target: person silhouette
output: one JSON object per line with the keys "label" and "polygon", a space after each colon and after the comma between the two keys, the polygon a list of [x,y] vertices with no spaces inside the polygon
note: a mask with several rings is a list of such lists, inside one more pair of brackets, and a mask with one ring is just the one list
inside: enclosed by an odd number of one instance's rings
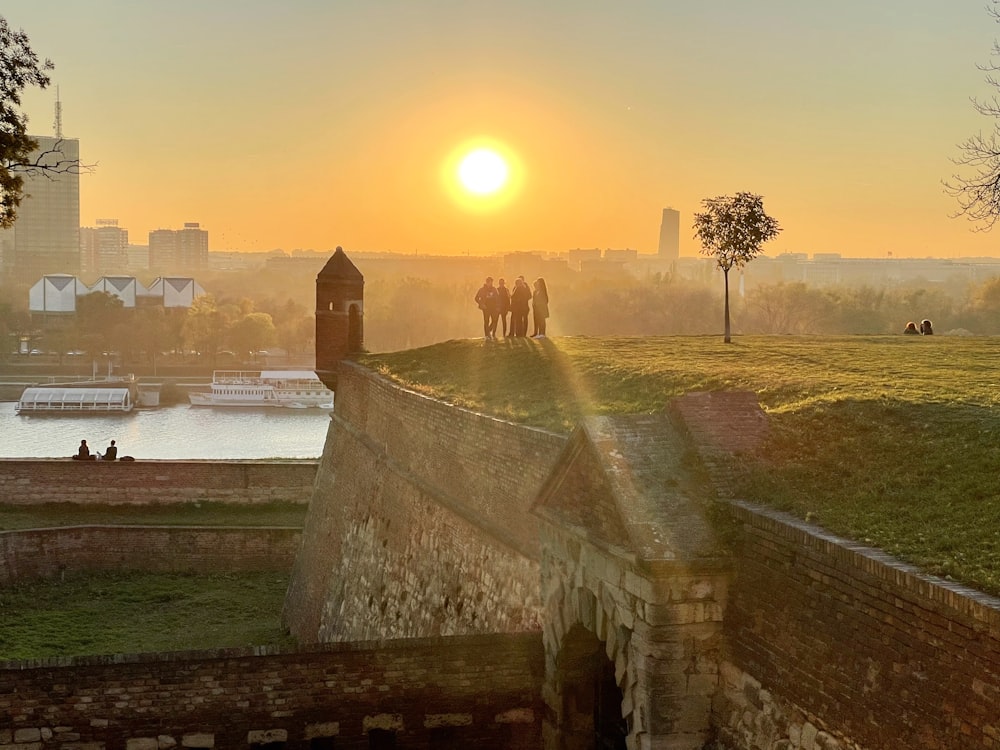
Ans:
{"label": "person silhouette", "polygon": [[102,456],[102,460],[107,461],[113,461],[117,460],[117,449],[115,440],[111,440],[109,445]]}
{"label": "person silhouette", "polygon": [[92,457],[88,446],[86,440],[81,440],[81,443],[76,454],[72,456],[72,460],[91,460]]}

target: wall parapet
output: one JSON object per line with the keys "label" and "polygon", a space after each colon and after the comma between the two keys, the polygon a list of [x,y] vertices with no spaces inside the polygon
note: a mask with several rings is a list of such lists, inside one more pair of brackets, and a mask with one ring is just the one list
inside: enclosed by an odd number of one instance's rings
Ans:
{"label": "wall parapet", "polygon": [[246,527],[86,525],[0,532],[0,587],[33,579],[53,577],[67,571],[74,573],[121,570],[152,572],[217,572],[290,571],[301,537],[301,529],[296,527]]}
{"label": "wall parapet", "polygon": [[139,460],[132,462],[80,462],[67,459],[0,459],[0,502],[12,505],[29,505],[61,502],[118,505],[138,505],[195,502],[215,502],[239,504],[287,503],[307,504],[311,497],[319,461],[314,459],[254,460]]}
{"label": "wall parapet", "polygon": [[827,733],[832,741],[822,747],[861,747],[996,748],[1000,742],[1000,599],[927,574],[876,549],[841,538],[781,512],[735,500],[728,505],[740,528],[734,579],[724,621],[732,672],[717,700],[718,725],[733,732],[724,747],[750,746],[735,741],[749,725],[777,730],[773,710],[763,725],[745,712],[764,711],[760,701],[747,703],[747,683],[762,689],[791,708],[783,712],[791,721],[777,737],[804,731]]}
{"label": "wall parapet", "polygon": [[[332,746],[367,747],[369,728],[391,725],[400,745],[426,747],[445,740],[453,746],[534,750],[540,746],[540,685],[544,657],[539,633],[326,644],[294,649],[270,646],[161,654],[123,654],[0,662],[0,715],[10,718],[0,726],[0,747],[13,742],[44,750],[72,747],[248,747],[261,738],[279,739],[290,750]],[[200,742],[189,745],[182,740],[197,735]],[[489,685],[489,701],[482,700],[485,685]]]}

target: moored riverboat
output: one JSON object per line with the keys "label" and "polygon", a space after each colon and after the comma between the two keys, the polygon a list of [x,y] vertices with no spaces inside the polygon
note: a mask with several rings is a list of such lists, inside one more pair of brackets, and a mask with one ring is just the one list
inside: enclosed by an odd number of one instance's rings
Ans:
{"label": "moored riverboat", "polygon": [[188,394],[190,403],[195,406],[314,408],[332,408],[334,393],[311,371],[289,370],[217,370],[213,374],[210,390],[206,392],[192,391]]}

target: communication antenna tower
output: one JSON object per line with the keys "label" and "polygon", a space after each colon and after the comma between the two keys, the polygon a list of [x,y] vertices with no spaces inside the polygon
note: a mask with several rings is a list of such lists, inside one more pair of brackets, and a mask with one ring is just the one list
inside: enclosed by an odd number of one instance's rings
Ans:
{"label": "communication antenna tower", "polygon": [[56,138],[63,138],[62,127],[62,107],[59,95],[59,88],[57,84],[56,91],[55,109],[54,128],[54,133]]}

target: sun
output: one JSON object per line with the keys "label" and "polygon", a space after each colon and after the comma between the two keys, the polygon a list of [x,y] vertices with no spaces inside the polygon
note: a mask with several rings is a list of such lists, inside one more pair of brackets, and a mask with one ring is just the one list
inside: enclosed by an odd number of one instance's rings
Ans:
{"label": "sun", "polygon": [[458,179],[464,188],[475,195],[491,195],[502,189],[507,182],[510,171],[507,163],[498,152],[490,148],[480,147],[471,151],[461,158],[457,170]]}
{"label": "sun", "polygon": [[524,182],[524,167],[518,154],[507,144],[497,138],[486,136],[466,138],[451,149],[442,162],[440,175],[446,192],[462,210],[478,214],[491,213],[507,208],[520,195]]}

